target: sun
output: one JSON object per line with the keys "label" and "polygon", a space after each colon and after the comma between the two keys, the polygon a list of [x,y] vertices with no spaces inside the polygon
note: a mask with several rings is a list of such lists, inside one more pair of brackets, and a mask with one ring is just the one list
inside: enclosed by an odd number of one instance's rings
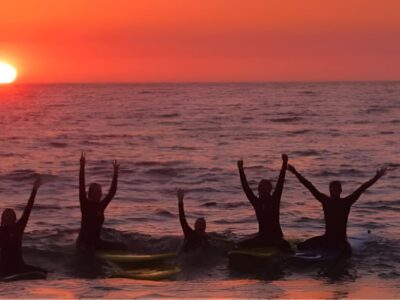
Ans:
{"label": "sun", "polygon": [[15,81],[15,80],[17,76],[17,70],[11,65],[7,63],[1,62],[0,63],[0,84],[9,84]]}

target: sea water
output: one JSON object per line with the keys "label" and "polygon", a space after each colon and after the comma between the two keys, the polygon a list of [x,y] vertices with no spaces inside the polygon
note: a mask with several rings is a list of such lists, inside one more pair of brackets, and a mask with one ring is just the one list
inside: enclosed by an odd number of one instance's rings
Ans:
{"label": "sea water", "polygon": [[[34,180],[40,174],[44,183],[40,189],[24,236],[23,249],[26,262],[49,270],[48,280],[0,283],[0,297],[110,297],[263,297],[304,298],[315,297],[400,298],[400,159],[400,82],[339,82],[334,83],[237,83],[215,84],[87,84],[17,85],[0,87],[0,208],[13,207],[19,215],[25,206]],[[333,278],[321,275],[318,268],[295,269],[288,267],[278,274],[244,274],[230,270],[225,253],[234,247],[234,243],[254,234],[258,227],[253,208],[242,191],[237,169],[237,160],[242,158],[250,185],[256,193],[258,180],[271,179],[275,185],[280,170],[282,153],[288,154],[290,162],[323,193],[328,193],[328,183],[333,180],[341,180],[345,196],[375,175],[376,169],[384,165],[389,168],[388,174],[368,190],[353,207],[349,218],[348,233],[354,254],[342,272]],[[112,161],[116,158],[121,165],[117,195],[107,209],[103,232],[104,238],[125,242],[131,251],[137,253],[159,253],[177,251],[182,241],[182,232],[179,224],[176,192],[177,188],[185,189],[185,208],[188,221],[191,226],[197,217],[205,217],[211,241],[219,255],[212,257],[212,263],[186,270],[173,280],[157,282],[107,278],[112,269],[86,267],[77,261],[75,243],[80,225],[78,190],[79,157],[82,150],[87,154],[86,183],[99,182],[106,194],[112,178]],[[298,241],[324,233],[322,206],[288,171],[281,203],[281,223],[285,238]]]}

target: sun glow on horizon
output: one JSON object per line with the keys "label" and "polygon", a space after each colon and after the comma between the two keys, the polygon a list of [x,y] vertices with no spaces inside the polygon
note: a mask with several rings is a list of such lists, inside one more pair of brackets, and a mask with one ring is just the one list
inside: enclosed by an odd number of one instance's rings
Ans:
{"label": "sun glow on horizon", "polygon": [[17,72],[16,68],[9,64],[4,62],[0,62],[0,84],[9,84],[15,81],[15,80],[17,76]]}

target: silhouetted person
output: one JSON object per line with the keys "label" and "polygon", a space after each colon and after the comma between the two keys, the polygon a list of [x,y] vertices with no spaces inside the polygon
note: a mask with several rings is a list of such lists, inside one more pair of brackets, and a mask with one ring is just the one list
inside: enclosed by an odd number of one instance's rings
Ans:
{"label": "silhouetted person", "polygon": [[184,242],[182,248],[182,252],[187,252],[198,249],[205,248],[209,246],[208,238],[206,232],[206,222],[204,218],[198,218],[195,222],[194,226],[194,230],[189,226],[186,220],[185,216],[183,200],[184,198],[184,190],[178,190],[177,194],[178,198],[179,216],[180,222],[184,235]]}
{"label": "silhouetted person", "polygon": [[0,276],[8,276],[23,273],[37,271],[47,273],[46,271],[38,267],[32,266],[25,264],[22,255],[22,242],[23,234],[31,212],[37,192],[41,183],[39,178],[34,183],[30,198],[29,197],[28,203],[20,219],[17,221],[15,210],[8,208],[4,210],[1,217],[0,236],[0,246],[1,250],[0,265]]}
{"label": "silhouetted person", "polygon": [[116,193],[117,187],[119,166],[115,159],[113,163],[114,173],[109,193],[102,200],[102,190],[100,185],[96,183],[90,183],[88,193],[86,196],[85,181],[85,156],[83,152],[82,153],[80,161],[79,186],[79,196],[81,212],[81,226],[77,244],[78,248],[88,252],[92,252],[96,250],[115,250],[122,245],[100,239],[101,230],[105,219],[104,214],[105,210],[112,200]]}
{"label": "silhouetted person", "polygon": [[312,194],[322,205],[323,207],[325,222],[325,233],[324,235],[311,238],[297,245],[299,250],[316,249],[329,249],[333,250],[337,249],[342,251],[346,255],[351,255],[351,247],[347,240],[347,234],[346,234],[348,218],[351,207],[367,189],[380,179],[386,172],[385,168],[378,170],[373,178],[367,182],[361,185],[358,189],[348,196],[343,198],[340,196],[342,191],[341,182],[335,181],[331,182],[329,186],[330,196],[325,195],[316,189],[313,184],[303,177],[293,166],[289,165],[288,170],[294,174],[298,179]]}
{"label": "silhouetted person", "polygon": [[259,226],[258,234],[256,237],[240,242],[238,246],[246,247],[275,246],[285,250],[290,250],[290,246],[288,242],[283,239],[283,235],[280,224],[280,204],[284,183],[288,160],[288,156],[283,153],[282,158],[283,162],[278,181],[274,191],[271,195],[272,188],[273,190],[272,183],[268,180],[262,179],[258,185],[258,190],[259,196],[257,197],[253,192],[249,186],[244,172],[242,159],[238,161],[238,165],[242,187],[248,199],[253,206],[255,211]]}

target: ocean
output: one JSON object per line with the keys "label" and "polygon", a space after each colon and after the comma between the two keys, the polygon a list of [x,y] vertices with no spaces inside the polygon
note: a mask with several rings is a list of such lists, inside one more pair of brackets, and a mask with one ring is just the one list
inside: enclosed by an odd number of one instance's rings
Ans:
{"label": "ocean", "polygon": [[[399,144],[400,122],[400,82],[326,82],[321,83],[119,84],[49,84],[0,86],[0,210],[10,207],[21,213],[27,201],[34,180],[39,174],[43,179],[25,234],[23,246],[26,263],[40,266],[50,271],[47,280],[0,283],[0,296],[10,298],[32,297],[45,298],[105,297],[110,298],[150,297],[287,298],[400,298],[400,149]],[[377,167],[389,167],[388,173],[365,193],[353,207],[349,218],[348,236],[353,248],[353,256],[337,277],[322,276],[317,268],[295,269],[289,266],[277,274],[269,275],[235,272],[229,268],[226,252],[233,248],[235,243],[255,233],[258,227],[253,208],[242,192],[236,162],[242,158],[250,185],[256,191],[258,181],[264,178],[276,182],[280,170],[282,153],[289,154],[289,162],[321,191],[327,193],[329,181],[342,180],[344,195],[348,194],[375,175]],[[105,238],[125,242],[131,251],[137,253],[160,253],[178,250],[183,239],[178,217],[176,190],[180,187],[186,191],[185,208],[188,221],[191,226],[197,217],[205,217],[212,243],[219,255],[211,258],[212,263],[186,269],[172,280],[153,281],[107,278],[112,270],[109,266],[97,270],[78,262],[75,245],[80,223],[78,192],[79,157],[82,150],[86,153],[86,183],[99,182],[107,193],[112,176],[112,161],[116,158],[121,165],[117,195],[107,210],[103,233]],[[288,171],[282,198],[281,219],[282,228],[286,239],[300,241],[324,232],[322,207]]]}

